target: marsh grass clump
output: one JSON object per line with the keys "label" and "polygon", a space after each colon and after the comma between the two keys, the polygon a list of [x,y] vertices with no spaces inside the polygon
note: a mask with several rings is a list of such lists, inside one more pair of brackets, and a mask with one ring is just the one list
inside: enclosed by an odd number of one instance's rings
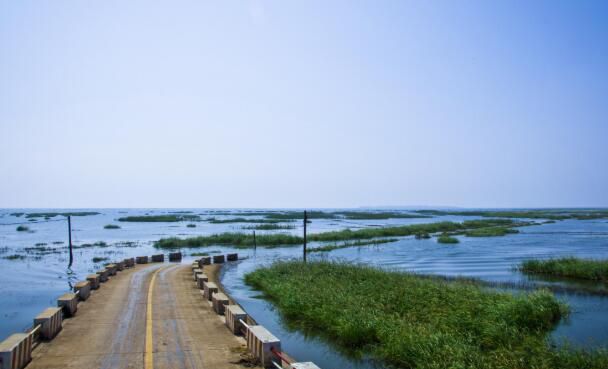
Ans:
{"label": "marsh grass clump", "polygon": [[417,214],[419,213],[414,214],[397,212],[389,211],[391,212],[377,212],[355,211],[341,211],[335,212],[333,214],[342,216],[347,219],[354,220],[374,220],[397,219],[426,218],[430,218],[433,217],[429,215]]}
{"label": "marsh grass clump", "polygon": [[12,254],[14,255],[3,256],[2,259],[9,260],[22,260],[26,258],[26,256],[17,254]]}
{"label": "marsh grass clump", "polygon": [[[253,235],[249,234],[228,232],[207,236],[202,236],[183,239],[173,237],[169,238],[161,239],[155,242],[154,246],[157,248],[171,249],[178,248],[199,247],[215,245],[229,245],[238,248],[244,248],[253,247],[254,243]],[[256,241],[258,245],[263,245],[269,247],[275,246],[301,244],[302,240],[301,237],[284,234],[267,234],[256,236]]]}
{"label": "marsh grass clump", "polygon": [[16,231],[20,232],[24,232],[29,231],[29,227],[23,225],[19,225],[16,229]]}
{"label": "marsh grass clump", "polygon": [[445,369],[449,368],[496,369],[534,368],[539,369],[591,368],[600,369],[608,362],[608,353],[600,351],[594,353],[551,348],[547,342],[547,334],[568,311],[550,292],[544,290],[518,294],[503,293],[463,281],[421,277],[414,274],[387,271],[364,266],[324,261],[302,262],[279,262],[246,275],[245,282],[260,290],[273,302],[289,325],[306,333],[324,337],[342,349],[357,354],[369,355],[396,368]]}
{"label": "marsh grass clump", "polygon": [[54,212],[32,213],[28,213],[26,214],[26,218],[44,218],[49,219],[58,216],[65,216],[63,217],[72,216],[86,216],[97,215],[101,213],[95,212],[91,212],[83,211],[81,212]]}
{"label": "marsh grass clump", "polygon": [[109,257],[96,257],[98,256],[92,258],[92,260],[93,263],[99,263],[104,261],[108,261],[109,259]]}
{"label": "marsh grass clump", "polygon": [[267,224],[258,224],[250,226],[246,226],[242,228],[244,229],[261,230],[284,230],[295,229],[295,227],[296,226],[287,224],[288,225],[283,225],[274,223],[271,223]]}
{"label": "marsh grass clump", "polygon": [[112,224],[108,224],[104,226],[104,229],[119,229],[122,228],[118,225]]}
{"label": "marsh grass clump", "polygon": [[236,223],[255,223],[270,224],[274,224],[286,222],[290,222],[293,220],[273,219],[263,219],[241,218],[243,217],[233,218],[219,219],[212,217],[205,220],[212,224]]}
{"label": "marsh grass clump", "polygon": [[429,239],[432,237],[426,232],[421,232],[423,231],[416,233],[415,236],[416,239]]}
{"label": "marsh grass clump", "polygon": [[524,261],[519,268],[522,272],[527,273],[545,274],[555,276],[607,282],[608,282],[608,260],[583,259],[574,257],[567,257],[563,258],[542,260],[536,260],[536,259]]}
{"label": "marsh grass clump", "polygon": [[318,247],[308,249],[307,252],[311,253],[312,252],[327,252],[338,249],[353,247],[360,247],[364,246],[377,245],[381,244],[395,242],[399,239],[377,239],[379,240],[361,241],[347,242],[340,244],[326,245]]}
{"label": "marsh grass clump", "polygon": [[500,226],[498,227],[486,227],[475,229],[467,230],[465,233],[466,236],[471,237],[499,237],[504,236],[508,234],[515,234],[520,232],[518,230],[507,227]]}
{"label": "marsh grass clump", "polygon": [[452,237],[447,234],[443,234],[437,238],[437,242],[447,244],[455,244],[460,242],[458,238]]}
{"label": "marsh grass clump", "polygon": [[186,227],[191,228],[195,228],[196,226],[196,224],[190,223],[189,225],[188,223]]}
{"label": "marsh grass clump", "polygon": [[118,221],[125,222],[170,222],[193,221],[199,221],[201,220],[200,216],[196,215],[182,214],[169,214],[165,215],[154,215],[132,216],[122,217],[118,218]]}
{"label": "marsh grass clump", "polygon": [[[484,219],[467,221],[461,223],[451,222],[440,222],[424,224],[417,224],[391,227],[371,228],[366,228],[354,230],[349,229],[311,234],[307,237],[310,242],[333,242],[355,240],[367,240],[377,238],[390,238],[415,235],[421,233],[463,233],[472,229],[483,228],[511,227],[531,225],[533,223],[517,222],[507,219]],[[242,248],[253,247],[253,236],[248,233],[238,233],[228,232],[206,236],[201,236],[183,239],[173,237],[157,240],[154,245],[158,248],[202,247],[212,245],[229,245]],[[302,237],[288,234],[266,234],[257,236],[257,244],[261,246],[270,247],[297,245],[304,243]]]}

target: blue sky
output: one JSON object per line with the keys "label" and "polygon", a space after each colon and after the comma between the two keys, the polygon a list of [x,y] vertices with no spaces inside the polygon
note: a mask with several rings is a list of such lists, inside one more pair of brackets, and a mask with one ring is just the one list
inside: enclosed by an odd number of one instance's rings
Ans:
{"label": "blue sky", "polygon": [[0,7],[0,207],[337,207],[410,205],[484,207],[608,206],[608,146],[608,103],[608,1],[188,1],[171,2],[141,1],[3,1]]}

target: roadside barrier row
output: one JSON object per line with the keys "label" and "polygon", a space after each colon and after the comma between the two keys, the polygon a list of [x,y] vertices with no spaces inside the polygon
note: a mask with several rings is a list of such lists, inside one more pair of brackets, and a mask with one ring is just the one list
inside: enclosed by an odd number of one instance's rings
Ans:
{"label": "roadside barrier row", "polygon": [[[76,316],[79,302],[87,300],[90,296],[92,290],[99,289],[102,284],[108,281],[110,277],[127,268],[131,268],[138,264],[148,264],[148,256],[139,256],[135,258],[129,258],[105,265],[103,269],[87,276],[85,281],[80,281],[73,286],[74,293],[66,293],[58,298],[56,307],[49,307],[35,317],[33,321],[33,326],[24,333],[17,333],[10,336],[0,343],[0,369],[23,369],[32,360],[32,352],[40,342],[53,340],[61,330],[64,318]],[[169,261],[181,261],[182,253],[169,253]],[[152,262],[164,262],[164,254],[151,255]]]}
{"label": "roadside barrier row", "polygon": [[[258,324],[246,313],[242,307],[230,299],[224,292],[220,292],[218,285],[214,282],[210,282],[205,270],[205,266],[211,264],[211,257],[204,257],[193,262],[191,266],[194,280],[204,300],[208,302],[216,313],[225,317],[225,325],[235,335],[241,336],[246,340],[248,352],[266,368],[291,369],[320,369],[313,362],[296,362],[281,350],[281,341],[264,327]],[[218,264],[228,261],[238,261],[238,254],[228,254],[224,259],[224,255],[213,255],[213,263]]]}

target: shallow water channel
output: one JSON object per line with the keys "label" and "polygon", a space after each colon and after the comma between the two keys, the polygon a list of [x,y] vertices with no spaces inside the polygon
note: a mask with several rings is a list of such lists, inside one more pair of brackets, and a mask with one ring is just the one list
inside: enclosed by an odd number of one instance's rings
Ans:
{"label": "shallow water channel", "polygon": [[[557,296],[571,305],[572,313],[568,320],[561,322],[552,334],[556,343],[566,339],[573,344],[585,347],[608,346],[608,297],[581,291],[589,289],[590,285],[578,282],[526,277],[513,268],[523,260],[533,257],[543,258],[573,255],[594,258],[608,258],[608,220],[566,220],[550,224],[520,228],[520,233],[503,237],[483,238],[459,237],[461,242],[455,245],[440,245],[433,239],[421,241],[407,236],[396,242],[372,246],[344,248],[322,253],[309,253],[309,259],[328,258],[375,265],[384,268],[428,274],[475,277],[516,291],[533,285],[544,284],[555,288]],[[230,231],[252,231],[241,229],[251,224],[195,222],[196,228],[186,227],[189,222],[167,223],[129,223],[116,221],[120,216],[170,213],[176,209],[101,209],[99,215],[72,218],[74,244],[81,245],[103,241],[107,244],[75,249],[75,264],[67,269],[67,224],[59,216],[38,223],[9,214],[17,212],[35,212],[39,209],[5,209],[0,211],[0,305],[0,339],[28,327],[35,315],[48,306],[54,305],[57,297],[70,289],[71,284],[100,267],[105,261],[94,263],[92,257],[106,257],[110,260],[158,252],[152,245],[153,240],[173,236],[184,237]],[[322,368],[377,368],[383,366],[365,358],[351,358],[317,337],[308,337],[287,327],[270,303],[257,297],[260,293],[243,284],[243,276],[248,272],[278,259],[301,257],[301,246],[237,251],[244,260],[227,265],[222,274],[222,282],[230,294],[260,323],[281,339],[283,349],[298,360],[313,361]],[[337,229],[409,224],[448,220],[459,221],[476,217],[443,216],[432,218],[373,220],[314,220],[309,226],[309,232],[320,232]],[[224,247],[209,247],[193,250],[183,249],[185,264],[195,258],[186,256],[193,252],[227,252],[235,249]],[[203,209],[189,209],[194,214],[200,214],[203,219],[214,213]],[[30,232],[16,232],[19,223],[27,223]],[[281,232],[301,233],[301,223],[297,222],[294,229]],[[112,230],[102,228],[107,224],[117,224],[122,228]],[[12,260],[3,258],[15,254],[25,257]],[[230,215],[213,215],[217,218],[235,218]],[[332,293],[328,287],[328,299]]]}

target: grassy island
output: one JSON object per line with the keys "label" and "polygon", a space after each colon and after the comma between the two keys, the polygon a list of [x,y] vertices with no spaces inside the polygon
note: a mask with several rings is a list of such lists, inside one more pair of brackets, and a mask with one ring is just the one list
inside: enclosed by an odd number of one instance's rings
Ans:
{"label": "grassy island", "polygon": [[545,274],[553,276],[565,277],[589,280],[608,282],[608,260],[604,260],[584,259],[572,257],[553,259],[543,260],[528,260],[523,262],[520,267],[520,270],[525,273],[535,274]]}
{"label": "grassy island", "polygon": [[104,226],[104,229],[120,229],[121,227],[117,225],[113,224],[109,224]]}
{"label": "grassy island", "polygon": [[437,242],[447,244],[454,244],[459,243],[459,242],[458,238],[452,237],[446,234],[443,234],[437,238]]}
{"label": "grassy island", "polygon": [[547,334],[567,312],[567,307],[559,303],[551,293],[543,291],[513,295],[490,290],[470,282],[455,280],[451,281],[405,273],[385,271],[369,267],[331,262],[279,262],[270,267],[256,270],[245,277],[247,283],[260,290],[276,305],[282,316],[292,328],[323,337],[348,353],[369,355],[396,368],[441,369],[445,368],[500,369],[532,368],[541,369],[584,368],[593,369],[606,368],[608,355],[605,351],[590,352],[551,348],[546,339]]}
{"label": "grassy island", "polygon": [[21,225],[19,225],[16,229],[16,231],[20,232],[24,232],[29,231],[29,227]]}

